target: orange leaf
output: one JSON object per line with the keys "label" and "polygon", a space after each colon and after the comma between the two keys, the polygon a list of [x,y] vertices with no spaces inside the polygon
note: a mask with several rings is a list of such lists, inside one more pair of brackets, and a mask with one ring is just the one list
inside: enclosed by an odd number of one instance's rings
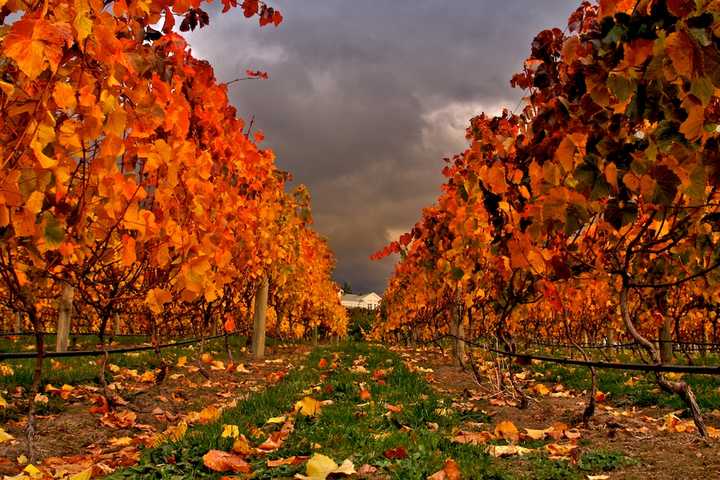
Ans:
{"label": "orange leaf", "polygon": [[511,442],[517,442],[520,437],[519,432],[517,428],[512,421],[502,421],[496,425],[495,430],[495,435],[500,438],[504,439]]}
{"label": "orange leaf", "polygon": [[218,450],[211,450],[203,456],[203,462],[206,467],[214,471],[219,472],[251,473],[251,470],[249,465],[244,459],[238,455]]}
{"label": "orange leaf", "polygon": [[452,459],[446,459],[443,469],[427,477],[427,480],[461,480],[461,472],[459,467],[457,463]]}
{"label": "orange leaf", "polygon": [[64,45],[70,46],[72,42],[72,29],[68,23],[52,23],[42,18],[35,18],[35,15],[28,15],[14,23],[5,39],[3,47],[4,53],[15,61],[20,69],[32,80],[36,79],[48,66],[55,72],[62,58]]}

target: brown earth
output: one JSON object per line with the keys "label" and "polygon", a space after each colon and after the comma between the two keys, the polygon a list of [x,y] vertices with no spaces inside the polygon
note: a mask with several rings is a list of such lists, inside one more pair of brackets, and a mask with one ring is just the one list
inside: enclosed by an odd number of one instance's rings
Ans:
{"label": "brown earth", "polygon": [[[531,388],[538,381],[553,388],[553,382],[528,375],[525,381],[526,392],[532,397],[528,409],[520,409],[513,405],[514,400],[508,391],[499,396],[496,388],[483,376],[484,381],[479,385],[472,373],[454,366],[451,356],[437,348],[414,349],[410,348],[394,349],[402,355],[411,368],[432,369],[432,373],[425,373],[427,379],[434,388],[457,399],[456,406],[464,407],[468,404],[484,411],[494,419],[494,424],[504,420],[512,421],[519,428],[544,429],[559,421],[578,429],[581,435],[579,440],[562,440],[560,444],[576,443],[579,447],[569,460],[574,462],[585,452],[602,450],[621,452],[634,463],[606,473],[610,479],[648,479],[669,480],[720,479],[720,439],[705,440],[696,433],[676,431],[694,428],[689,420],[674,425],[667,420],[670,410],[659,408],[624,408],[606,400],[598,404],[595,414],[586,427],[580,422],[587,398],[582,392],[564,390],[541,396]],[[506,459],[509,470],[527,475],[532,472],[530,465],[521,458]],[[720,416],[717,412],[705,413],[706,425],[716,428],[720,427]],[[485,429],[492,430],[492,426],[485,425]]]}
{"label": "brown earth", "polygon": [[[158,384],[150,378],[142,379],[142,373],[122,369],[116,370],[112,385],[120,401],[107,412],[103,412],[99,387],[87,385],[77,386],[65,396],[60,413],[39,416],[36,423],[36,465],[53,467],[55,471],[77,472],[92,466],[108,473],[117,467],[133,465],[139,458],[139,446],[152,445],[159,435],[184,423],[191,425],[212,420],[221,409],[233,406],[235,402],[280,380],[290,369],[302,363],[310,348],[302,346],[272,347],[261,362],[243,358],[237,371],[229,371],[209,364],[202,367],[209,379],[202,374],[199,363],[190,358],[184,366],[174,365],[170,367],[164,380]],[[27,417],[21,416],[15,420],[8,421],[0,427],[16,439],[3,443],[0,453],[0,475],[14,475],[22,470],[22,457],[26,452],[25,429]],[[27,399],[13,399],[18,405],[27,404]],[[93,406],[101,408],[96,414],[90,411]],[[59,395],[63,392],[47,392],[47,396]]]}

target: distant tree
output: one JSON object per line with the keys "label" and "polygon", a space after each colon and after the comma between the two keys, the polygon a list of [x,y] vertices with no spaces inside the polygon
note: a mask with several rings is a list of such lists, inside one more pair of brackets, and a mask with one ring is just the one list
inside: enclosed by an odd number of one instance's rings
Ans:
{"label": "distant tree", "polygon": [[353,292],[352,287],[349,282],[345,281],[344,281],[342,285],[342,290],[346,293],[352,294]]}

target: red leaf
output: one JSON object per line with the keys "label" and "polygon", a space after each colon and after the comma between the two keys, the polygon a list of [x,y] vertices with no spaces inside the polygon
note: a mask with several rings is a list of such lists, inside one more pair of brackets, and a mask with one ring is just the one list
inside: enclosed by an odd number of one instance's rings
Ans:
{"label": "red leaf", "polygon": [[404,447],[400,446],[386,450],[383,455],[388,459],[403,459],[408,457],[407,452]]}

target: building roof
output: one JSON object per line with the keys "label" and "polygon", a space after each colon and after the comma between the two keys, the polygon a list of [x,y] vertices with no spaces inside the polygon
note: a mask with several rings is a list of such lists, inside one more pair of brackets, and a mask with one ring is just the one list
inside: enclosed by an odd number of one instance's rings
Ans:
{"label": "building roof", "polygon": [[342,296],[341,300],[344,301],[352,301],[356,302],[365,301],[366,298],[371,295],[374,295],[380,298],[378,295],[373,292],[372,292],[360,295],[356,294],[351,294],[343,293]]}

